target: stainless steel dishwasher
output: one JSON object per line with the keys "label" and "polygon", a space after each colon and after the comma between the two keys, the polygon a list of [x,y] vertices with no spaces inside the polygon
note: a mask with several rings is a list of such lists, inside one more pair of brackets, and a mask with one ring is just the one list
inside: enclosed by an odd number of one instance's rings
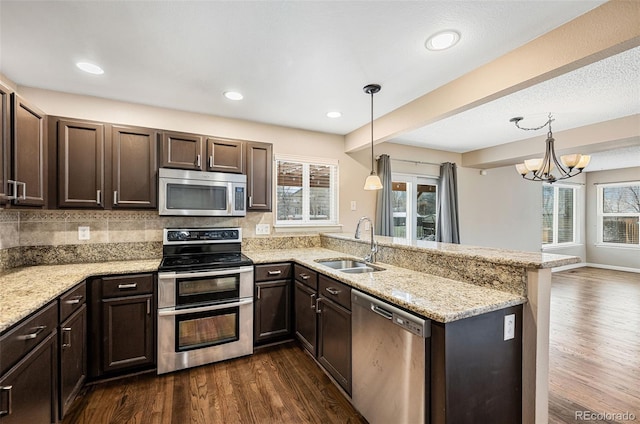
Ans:
{"label": "stainless steel dishwasher", "polygon": [[356,290],[352,290],[352,399],[355,406],[370,424],[406,423],[410,424],[427,423],[428,405],[427,397],[429,393],[426,383],[429,369],[429,362],[426,357],[427,342],[430,336],[430,321],[407,312]]}

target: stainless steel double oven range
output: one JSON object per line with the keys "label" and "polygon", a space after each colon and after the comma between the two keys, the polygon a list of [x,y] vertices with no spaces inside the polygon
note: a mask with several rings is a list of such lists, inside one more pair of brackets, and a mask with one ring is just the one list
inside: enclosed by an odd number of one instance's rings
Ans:
{"label": "stainless steel double oven range", "polygon": [[163,256],[158,275],[158,374],[164,373],[232,358],[253,353],[253,262],[241,253],[241,228],[200,228],[196,229],[165,229],[163,237]]}

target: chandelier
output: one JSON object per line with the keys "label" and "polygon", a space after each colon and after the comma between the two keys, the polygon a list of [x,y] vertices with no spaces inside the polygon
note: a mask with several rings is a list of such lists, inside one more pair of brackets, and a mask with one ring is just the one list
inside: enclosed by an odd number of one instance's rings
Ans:
{"label": "chandelier", "polygon": [[589,164],[590,159],[590,155],[574,154],[562,155],[559,162],[556,156],[552,131],[551,124],[554,120],[550,113],[547,122],[540,126],[535,128],[527,128],[519,126],[519,122],[525,118],[521,117],[510,118],[510,122],[514,122],[517,128],[528,131],[533,131],[541,129],[547,126],[550,127],[547,134],[545,154],[543,158],[528,159],[521,163],[515,165],[517,172],[525,179],[533,181],[539,181],[551,183],[573,177],[581,173],[585,167]]}

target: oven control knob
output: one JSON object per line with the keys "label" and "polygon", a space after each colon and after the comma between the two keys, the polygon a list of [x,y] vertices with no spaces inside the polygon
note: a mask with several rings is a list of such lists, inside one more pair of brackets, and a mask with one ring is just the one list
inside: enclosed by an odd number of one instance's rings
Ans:
{"label": "oven control knob", "polygon": [[177,235],[178,240],[186,240],[189,238],[190,234],[188,231],[180,231]]}

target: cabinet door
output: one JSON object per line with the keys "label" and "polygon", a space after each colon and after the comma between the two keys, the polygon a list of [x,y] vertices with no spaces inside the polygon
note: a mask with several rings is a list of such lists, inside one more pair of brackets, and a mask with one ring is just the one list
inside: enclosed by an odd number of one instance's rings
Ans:
{"label": "cabinet door", "polygon": [[153,365],[155,361],[154,351],[154,340],[155,328],[152,316],[152,305],[153,295],[143,295],[102,299],[103,341],[102,351],[103,371],[107,372]]}
{"label": "cabinet door", "polygon": [[11,90],[0,83],[0,205],[7,203],[10,200],[6,198],[11,196],[13,187],[8,184],[7,180],[11,179],[10,174],[10,101]]}
{"label": "cabinet door", "polygon": [[174,168],[192,170],[203,170],[202,162],[203,158],[203,137],[198,135],[179,133],[164,132],[162,135],[162,156],[161,167]]}
{"label": "cabinet door", "polygon": [[152,129],[117,126],[113,125],[112,130],[112,178],[113,196],[111,200],[114,208],[157,208],[157,161],[158,147],[157,132]]}
{"label": "cabinet door", "polygon": [[351,394],[351,375],[352,371],[351,346],[351,312],[337,304],[325,298],[318,299],[319,321],[318,325],[319,329],[318,346],[318,360],[330,374],[342,387],[347,393]]}
{"label": "cabinet door", "polygon": [[79,389],[81,388],[86,376],[86,320],[87,314],[86,309],[86,305],[84,305],[64,322],[60,325],[60,379],[59,383],[60,403],[60,418],[62,418],[71,405]]}
{"label": "cabinet door", "polygon": [[245,165],[245,161],[244,142],[239,140],[235,140],[220,138],[215,138],[209,137],[206,142],[207,146],[207,165],[206,170],[210,171],[234,173],[244,173]]}
{"label": "cabinet door", "polygon": [[81,207],[104,208],[105,184],[104,176],[105,172],[105,155],[104,124],[77,121],[59,120],[57,126],[58,174],[58,207]]}
{"label": "cabinet door", "polygon": [[50,335],[4,375],[0,379],[0,423],[5,424],[46,423],[57,422],[57,394],[56,390],[57,358],[57,332],[53,331]]}
{"label": "cabinet door", "polygon": [[279,281],[256,283],[256,300],[254,304],[255,310],[254,333],[254,342],[263,342],[285,337],[291,333],[291,284],[289,280],[279,280]]}
{"label": "cabinet door", "polygon": [[267,143],[246,142],[247,160],[247,181],[248,211],[271,211],[272,205],[272,145]]}
{"label": "cabinet door", "polygon": [[45,186],[44,177],[47,171],[45,159],[46,155],[46,143],[44,122],[45,118],[44,112],[29,104],[20,97],[13,93],[12,116],[13,135],[12,139],[13,155],[13,180],[17,181],[18,186],[18,198],[13,201],[18,205],[35,206],[43,206],[45,202]]}
{"label": "cabinet door", "polygon": [[316,300],[317,292],[301,283],[296,281],[295,286],[295,334],[305,348],[315,357],[317,352],[316,347],[317,326],[316,323],[317,319],[316,306]]}

